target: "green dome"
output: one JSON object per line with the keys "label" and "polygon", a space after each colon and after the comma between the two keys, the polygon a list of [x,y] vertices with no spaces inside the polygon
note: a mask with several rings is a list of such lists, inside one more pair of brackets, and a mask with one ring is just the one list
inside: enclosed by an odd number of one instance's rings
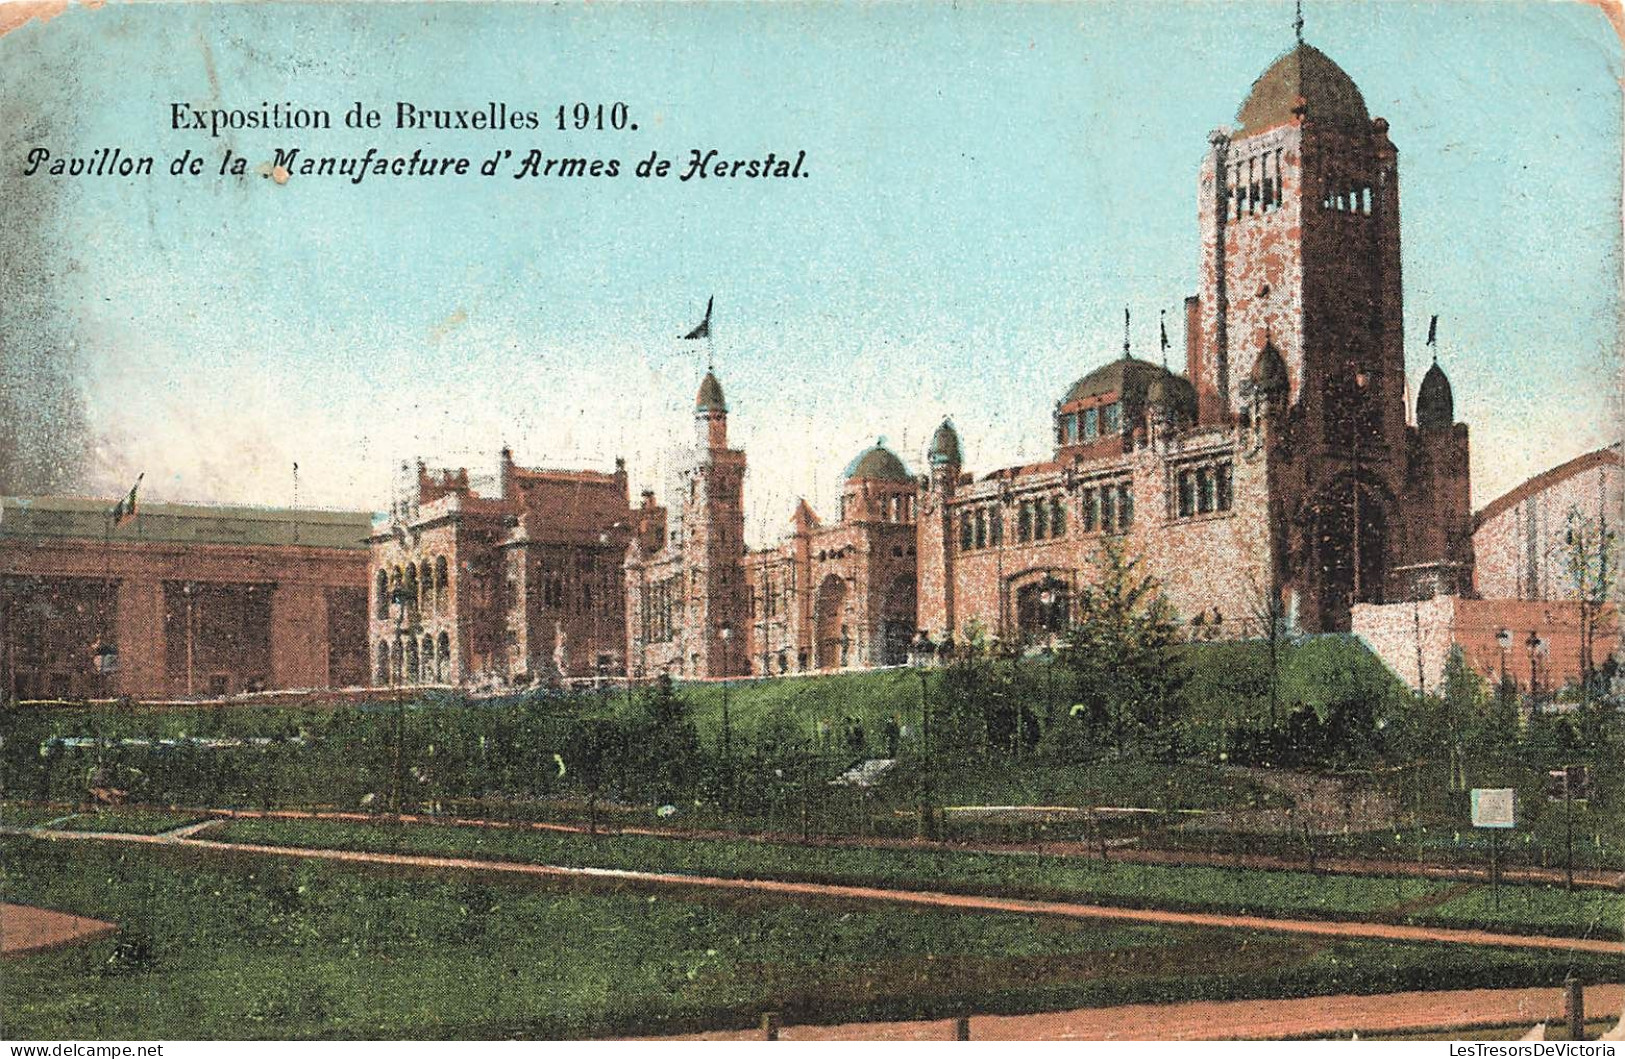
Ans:
{"label": "green dome", "polygon": [[696,412],[726,412],[727,408],[720,383],[712,372],[708,371],[699,388],[696,405]]}
{"label": "green dome", "polygon": [[1255,133],[1291,121],[1301,98],[1306,121],[1362,131],[1369,128],[1370,118],[1361,92],[1351,77],[1326,55],[1314,47],[1301,43],[1280,58],[1256,80],[1238,113],[1239,135]]}
{"label": "green dome", "polygon": [[1170,373],[1153,380],[1146,391],[1146,404],[1163,411],[1171,417],[1195,421],[1197,413],[1197,399],[1193,384],[1181,376]]}
{"label": "green dome", "polygon": [[881,443],[876,444],[862,453],[847,466],[843,476],[848,480],[876,480],[880,481],[913,482],[914,478],[900,459]]}
{"label": "green dome", "polygon": [[1143,405],[1147,389],[1153,382],[1171,374],[1167,369],[1153,363],[1124,356],[1090,372],[1074,384],[1063,399],[1062,405],[1116,393],[1126,404],[1137,406]]}
{"label": "green dome", "polygon": [[945,419],[933,436],[927,459],[934,465],[947,464],[957,466],[962,463],[962,451],[958,435],[950,420]]}

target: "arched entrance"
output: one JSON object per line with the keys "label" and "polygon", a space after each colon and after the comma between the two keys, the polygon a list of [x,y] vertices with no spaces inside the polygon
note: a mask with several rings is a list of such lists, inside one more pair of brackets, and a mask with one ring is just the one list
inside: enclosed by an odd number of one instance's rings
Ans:
{"label": "arched entrance", "polygon": [[1046,575],[1018,586],[1015,595],[1017,626],[1023,639],[1029,641],[1041,640],[1064,633],[1070,622],[1070,587],[1066,582],[1052,575]]}
{"label": "arched entrance", "polygon": [[849,631],[843,620],[848,589],[845,579],[833,574],[825,578],[819,588],[815,606],[816,653],[815,668],[831,669],[846,666],[851,647]]}
{"label": "arched entrance", "polygon": [[884,667],[907,664],[916,630],[916,578],[912,575],[903,574],[895,577],[887,587],[881,603],[880,633],[876,663]]}
{"label": "arched entrance", "polygon": [[1357,490],[1351,477],[1345,476],[1326,489],[1311,508],[1307,522],[1306,556],[1316,588],[1319,629],[1326,632],[1347,632],[1350,627],[1350,608],[1355,603],[1384,603],[1388,535],[1387,498],[1370,482],[1361,482]]}

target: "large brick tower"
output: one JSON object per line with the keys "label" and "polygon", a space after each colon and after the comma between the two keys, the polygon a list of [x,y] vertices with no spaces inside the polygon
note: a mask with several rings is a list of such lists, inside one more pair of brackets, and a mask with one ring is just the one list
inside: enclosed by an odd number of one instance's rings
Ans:
{"label": "large brick tower", "polygon": [[1213,132],[1200,174],[1201,291],[1188,317],[1189,370],[1203,423],[1243,421],[1255,414],[1261,379],[1286,391],[1274,399],[1280,418],[1273,433],[1271,481],[1276,578],[1308,629],[1347,629],[1351,603],[1399,598],[1396,570],[1404,564],[1402,533],[1394,527],[1405,492],[1407,449],[1397,158],[1384,118],[1371,119],[1359,89],[1335,61],[1301,40],[1257,79],[1238,113],[1238,130]]}
{"label": "large brick tower", "polygon": [[708,370],[696,399],[697,461],[684,475],[682,552],[688,602],[687,672],[695,675],[716,676],[743,674],[748,667],[747,626],[743,500],[743,484],[746,467],[745,452],[727,447],[727,408],[719,380]]}

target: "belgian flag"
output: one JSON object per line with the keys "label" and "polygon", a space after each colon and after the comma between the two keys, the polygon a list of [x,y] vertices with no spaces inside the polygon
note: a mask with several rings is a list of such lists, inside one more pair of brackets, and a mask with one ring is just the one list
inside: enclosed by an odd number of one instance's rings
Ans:
{"label": "belgian flag", "polygon": [[110,513],[111,524],[115,527],[120,526],[136,517],[137,513],[137,494],[140,483],[144,477],[144,473],[139,475],[128,494],[117,502]]}

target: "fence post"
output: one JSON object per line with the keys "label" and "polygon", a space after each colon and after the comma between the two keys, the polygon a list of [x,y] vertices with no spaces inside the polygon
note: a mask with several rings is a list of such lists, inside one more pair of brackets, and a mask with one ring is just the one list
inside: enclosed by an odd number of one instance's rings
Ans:
{"label": "fence post", "polygon": [[955,1041],[967,1041],[971,1040],[970,1029],[970,1018],[962,1016],[956,1019],[955,1026]]}
{"label": "fence post", "polygon": [[1585,1040],[1584,994],[1582,982],[1571,973],[1564,981],[1564,1008],[1570,1039],[1576,1041]]}
{"label": "fence post", "polygon": [[778,1012],[764,1012],[761,1017],[761,1036],[764,1041],[777,1041],[779,1038],[780,1024]]}

